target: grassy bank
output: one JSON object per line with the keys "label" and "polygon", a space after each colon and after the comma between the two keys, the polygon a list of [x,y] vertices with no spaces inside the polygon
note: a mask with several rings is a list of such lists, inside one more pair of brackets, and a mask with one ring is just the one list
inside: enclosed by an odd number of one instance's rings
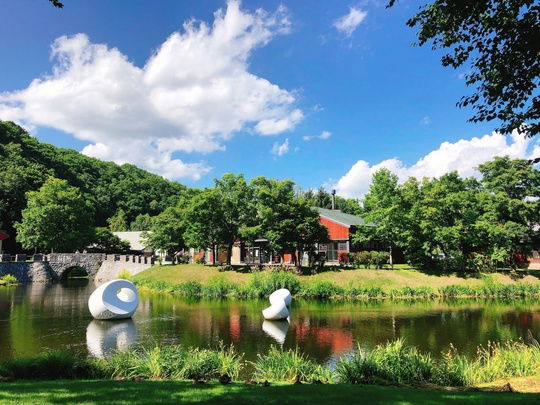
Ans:
{"label": "grassy bank", "polygon": [[537,278],[523,272],[517,281],[505,274],[431,275],[412,269],[386,270],[352,269],[337,269],[314,275],[299,275],[282,271],[265,271],[251,274],[234,271],[219,271],[219,268],[199,265],[177,265],[175,266],[156,266],[138,274],[134,279],[139,288],[156,291],[173,293],[189,297],[209,297],[218,298],[225,297],[248,298],[266,297],[277,288],[288,288],[296,297],[313,298],[356,299],[411,298],[432,298],[439,297],[448,298],[471,297],[507,298],[518,297],[540,297],[540,283]]}
{"label": "grassy bank", "polygon": [[239,383],[235,383],[225,386],[216,383],[201,385],[194,385],[188,382],[170,381],[144,381],[140,382],[128,381],[94,380],[59,380],[55,381],[24,381],[0,384],[0,404],[52,404],[67,403],[90,404],[168,404],[191,403],[228,404],[258,404],[310,403],[317,404],[358,403],[363,399],[369,404],[395,404],[414,403],[431,405],[440,404],[457,404],[466,402],[470,404],[521,404],[538,403],[538,396],[533,394],[511,394],[487,392],[464,392],[361,385],[351,385],[345,384],[338,387],[330,385],[283,385],[273,384],[268,387],[247,385]]}
{"label": "grassy bank", "polygon": [[419,352],[415,347],[405,345],[403,339],[380,345],[367,353],[359,346],[357,351],[338,360],[335,368],[318,364],[297,350],[272,347],[265,353],[258,354],[256,361],[248,365],[233,347],[220,346],[214,349],[188,348],[179,345],[157,346],[151,349],[136,348],[114,354],[106,359],[87,358],[65,352],[48,352],[34,358],[10,360],[0,364],[0,379],[4,381],[27,379],[133,379],[215,381],[225,382],[238,381],[241,375],[248,375],[246,368],[250,366],[252,380],[276,383],[339,384],[413,385],[418,386],[472,387],[502,379],[540,375],[540,347],[538,343],[509,342],[479,347],[475,358],[467,358],[453,348],[439,359],[435,359],[428,354]]}

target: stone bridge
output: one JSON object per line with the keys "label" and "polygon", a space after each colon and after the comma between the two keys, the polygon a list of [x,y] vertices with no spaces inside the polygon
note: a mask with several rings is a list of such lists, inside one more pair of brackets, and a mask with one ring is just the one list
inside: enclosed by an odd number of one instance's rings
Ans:
{"label": "stone bridge", "polygon": [[105,281],[116,278],[121,271],[126,270],[134,275],[143,270],[150,267],[154,264],[153,258],[136,255],[109,255],[98,253],[52,253],[46,256],[36,254],[28,260],[27,255],[0,255],[0,276],[7,274],[14,275],[20,282],[49,281],[59,281],[65,279],[74,268],[83,268],[90,279],[95,279]]}

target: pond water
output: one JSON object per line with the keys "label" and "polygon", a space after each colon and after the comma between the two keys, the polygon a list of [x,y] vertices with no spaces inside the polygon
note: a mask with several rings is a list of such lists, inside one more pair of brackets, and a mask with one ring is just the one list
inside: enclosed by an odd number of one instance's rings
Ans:
{"label": "pond water", "polygon": [[484,300],[424,301],[337,302],[293,301],[290,322],[263,322],[261,312],[269,303],[265,300],[192,300],[161,294],[142,294],[140,305],[133,319],[124,321],[94,321],[89,313],[86,302],[95,286],[87,281],[82,283],[56,284],[31,284],[0,288],[0,360],[38,354],[45,349],[74,349],[100,357],[115,349],[121,349],[131,345],[180,344],[204,347],[220,342],[231,343],[250,360],[255,360],[257,353],[264,352],[272,344],[282,344],[286,348],[296,347],[321,363],[330,363],[359,346],[368,349],[379,343],[400,337],[437,357],[452,344],[465,354],[474,355],[479,344],[516,338],[540,337],[540,300],[488,301]]}

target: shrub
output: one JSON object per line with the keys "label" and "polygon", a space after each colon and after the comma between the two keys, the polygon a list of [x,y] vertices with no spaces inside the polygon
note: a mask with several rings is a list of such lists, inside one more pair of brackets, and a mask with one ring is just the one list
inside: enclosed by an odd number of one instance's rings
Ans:
{"label": "shrub", "polygon": [[351,255],[353,264],[357,267],[363,266],[368,269],[369,269],[371,264],[372,264],[372,256],[371,252],[367,251],[359,251],[361,252],[352,253]]}
{"label": "shrub", "polygon": [[0,285],[14,285],[18,283],[18,282],[17,278],[10,274],[8,274],[1,277],[0,278]]}
{"label": "shrub", "polygon": [[263,297],[268,296],[277,289],[283,288],[287,288],[293,295],[298,293],[302,287],[296,275],[286,272],[279,271],[277,272],[261,272],[252,274],[247,287],[253,297]]}
{"label": "shrub", "polygon": [[340,265],[348,265],[349,263],[349,253],[345,252],[341,252],[338,256],[338,261]]}
{"label": "shrub", "polygon": [[200,282],[194,281],[188,281],[186,282],[172,286],[172,292],[186,297],[198,297],[202,295],[203,288]]}
{"label": "shrub", "polygon": [[372,252],[371,253],[372,261],[375,266],[378,269],[382,269],[383,265],[388,263],[390,257],[388,252],[380,251],[374,251]]}
{"label": "shrub", "polygon": [[0,367],[0,376],[17,379],[63,379],[90,378],[96,376],[97,370],[92,363],[82,356],[73,354],[63,351],[48,351],[32,358],[23,358],[11,360],[3,363]]}
{"label": "shrub", "polygon": [[195,256],[193,259],[193,263],[198,264],[205,264],[205,259],[204,255],[202,256]]}
{"label": "shrub", "polygon": [[234,295],[234,293],[237,289],[236,285],[228,281],[221,275],[212,278],[206,285],[202,285],[201,294],[205,297],[218,298],[222,298],[228,295]]}
{"label": "shrub", "polygon": [[178,264],[187,264],[190,262],[191,258],[191,256],[190,255],[186,253],[186,254],[176,256],[176,260]]}
{"label": "shrub", "polygon": [[257,361],[253,364],[255,369],[253,377],[257,380],[266,380],[276,382],[293,382],[297,380],[309,382],[317,381],[326,382],[331,382],[334,377],[332,372],[318,365],[299,352],[298,347],[294,350],[290,349],[286,351],[282,348],[278,348],[271,346],[268,352],[264,355],[260,354],[257,355]]}
{"label": "shrub", "polygon": [[333,297],[340,296],[344,295],[344,289],[340,287],[329,281],[321,280],[316,280],[304,286],[301,290],[299,295],[308,298],[312,298],[327,299]]}

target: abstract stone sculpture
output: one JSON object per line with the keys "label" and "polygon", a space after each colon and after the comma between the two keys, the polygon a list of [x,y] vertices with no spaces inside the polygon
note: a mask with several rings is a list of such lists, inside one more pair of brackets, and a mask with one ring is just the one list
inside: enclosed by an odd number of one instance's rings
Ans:
{"label": "abstract stone sculpture", "polygon": [[291,304],[292,300],[292,296],[289,290],[284,288],[275,291],[269,296],[269,300],[271,304],[278,303],[282,301],[282,300],[286,302],[285,303],[287,307]]}
{"label": "abstract stone sculpture", "polygon": [[99,286],[91,295],[88,302],[89,309],[93,317],[101,320],[122,319],[131,318],[138,306],[139,300],[137,289],[134,284],[127,280],[120,279],[110,281]]}
{"label": "abstract stone sculpture", "polygon": [[291,303],[292,299],[290,292],[286,289],[279,289],[272,293],[269,298],[271,306],[267,308],[262,311],[263,317],[267,320],[281,320],[285,319],[289,317],[289,311],[287,307]]}

